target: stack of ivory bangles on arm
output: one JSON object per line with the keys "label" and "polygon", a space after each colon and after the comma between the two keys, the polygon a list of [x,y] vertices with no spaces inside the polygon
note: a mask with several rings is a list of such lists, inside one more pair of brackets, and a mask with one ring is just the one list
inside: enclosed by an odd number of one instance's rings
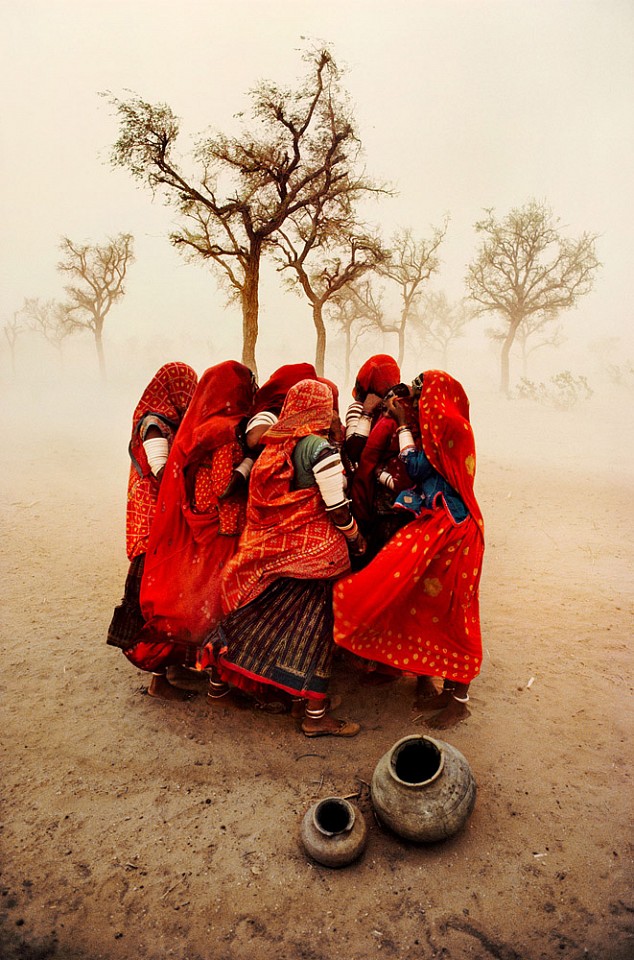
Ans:
{"label": "stack of ivory bangles on arm", "polygon": [[163,437],[155,437],[143,441],[143,446],[151,472],[156,477],[167,461],[169,449],[167,438]]}
{"label": "stack of ivory bangles on arm", "polygon": [[416,449],[412,432],[408,426],[403,425],[403,426],[398,427],[397,432],[399,443],[399,450],[401,454],[410,449]]}
{"label": "stack of ivory bangles on arm", "polygon": [[[330,452],[314,465],[313,470],[314,477],[328,512],[336,510],[341,507],[349,505],[349,501],[346,497],[344,490],[344,474],[341,458],[338,452]],[[347,539],[354,540],[358,535],[358,528],[355,520],[351,517],[350,521],[343,525],[334,523]]]}

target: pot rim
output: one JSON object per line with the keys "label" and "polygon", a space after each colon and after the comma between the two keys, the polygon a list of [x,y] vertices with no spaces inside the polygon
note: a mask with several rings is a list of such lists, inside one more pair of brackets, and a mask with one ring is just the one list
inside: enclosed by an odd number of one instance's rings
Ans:
{"label": "pot rim", "polygon": [[[413,789],[430,784],[436,780],[441,774],[444,768],[445,756],[442,742],[432,737],[421,734],[410,734],[397,741],[388,752],[389,761],[388,766],[390,774],[395,781],[405,787]],[[421,740],[431,743],[437,750],[439,754],[440,760],[438,768],[430,778],[416,782],[403,781],[396,773],[394,766],[394,756],[396,751],[406,743]]]}
{"label": "pot rim", "polygon": [[[311,819],[314,826],[323,836],[337,836],[351,831],[355,822],[355,810],[352,804],[344,798],[335,796],[331,796],[322,799],[313,805]],[[349,824],[341,830],[333,831],[326,830],[317,820],[317,814],[319,810],[324,804],[333,801],[346,807],[349,815]]]}

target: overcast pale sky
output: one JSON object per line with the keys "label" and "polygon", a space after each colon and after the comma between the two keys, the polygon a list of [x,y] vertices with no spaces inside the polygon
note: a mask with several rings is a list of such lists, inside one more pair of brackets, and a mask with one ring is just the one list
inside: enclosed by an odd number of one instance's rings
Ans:
{"label": "overcast pale sky", "polygon": [[[451,222],[435,287],[460,297],[466,265],[477,247],[473,224],[487,206],[502,214],[534,197],[550,203],[568,236],[595,231],[603,267],[593,293],[577,313],[580,326],[598,318],[602,335],[628,336],[632,325],[632,226],[634,222],[634,4],[629,0],[264,0],[188,0],[170,3],[160,0],[0,0],[2,18],[0,68],[3,83],[1,323],[6,323],[27,296],[62,298],[62,280],[55,270],[60,236],[99,242],[123,230],[135,235],[137,261],[130,271],[127,296],[108,319],[107,337],[123,340],[134,330],[166,334],[182,321],[200,332],[228,321],[238,354],[240,316],[236,306],[227,311],[208,268],[188,266],[168,244],[171,212],[107,162],[118,125],[98,91],[134,92],[150,101],[166,101],[182,119],[181,148],[185,154],[193,136],[207,128],[229,130],[235,113],[245,107],[247,91],[263,78],[289,83],[303,74],[301,54],[308,41],[327,40],[345,73],[343,83],[354,103],[369,174],[395,183],[400,195],[377,206],[375,217],[387,235],[399,224],[424,235],[448,213]],[[307,309],[302,301],[264,288],[262,298],[263,341]]]}

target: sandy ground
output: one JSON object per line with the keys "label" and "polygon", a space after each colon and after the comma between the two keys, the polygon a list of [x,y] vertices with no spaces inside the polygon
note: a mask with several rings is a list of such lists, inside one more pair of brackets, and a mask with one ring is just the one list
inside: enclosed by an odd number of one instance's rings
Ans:
{"label": "sandy ground", "polygon": [[[332,686],[344,695],[345,713],[364,724],[355,740],[306,740],[290,719],[208,706],[203,696],[183,704],[164,704],[146,696],[147,679],[105,643],[105,631],[125,578],[123,523],[129,407],[111,393],[100,401],[79,394],[63,402],[13,389],[6,392],[1,457],[3,605],[2,626],[2,766],[0,956],[4,959],[147,960],[340,960],[439,958],[621,960],[634,955],[631,852],[632,697],[628,673],[632,624],[632,436],[615,410],[630,411],[632,394],[594,399],[567,414],[488,397],[472,404],[479,458],[477,488],[488,529],[481,607],[487,651],[483,673],[472,687],[472,716],[444,737],[466,755],[478,784],[477,805],[463,832],[447,842],[423,847],[400,841],[374,819],[366,785],[380,756],[401,736],[425,728],[413,720],[411,680],[377,690],[360,689],[351,673],[338,668]],[[300,818],[315,799],[354,794],[370,829],[367,850],[359,863],[336,872],[309,862],[299,843]],[[26,424],[17,414],[26,405]]]}

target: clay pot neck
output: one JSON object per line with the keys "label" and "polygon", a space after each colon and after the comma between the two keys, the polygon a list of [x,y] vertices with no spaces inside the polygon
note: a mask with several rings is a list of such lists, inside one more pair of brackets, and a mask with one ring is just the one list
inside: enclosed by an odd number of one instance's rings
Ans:
{"label": "clay pot neck", "polygon": [[444,753],[437,742],[429,737],[412,736],[404,738],[396,743],[391,752],[389,771],[394,780],[406,787],[415,788],[424,787],[438,779],[442,772],[444,765]]}
{"label": "clay pot neck", "polygon": [[342,798],[332,797],[323,800],[316,805],[313,814],[313,822],[316,829],[325,836],[333,836],[351,831],[355,821],[355,811],[351,804]]}

